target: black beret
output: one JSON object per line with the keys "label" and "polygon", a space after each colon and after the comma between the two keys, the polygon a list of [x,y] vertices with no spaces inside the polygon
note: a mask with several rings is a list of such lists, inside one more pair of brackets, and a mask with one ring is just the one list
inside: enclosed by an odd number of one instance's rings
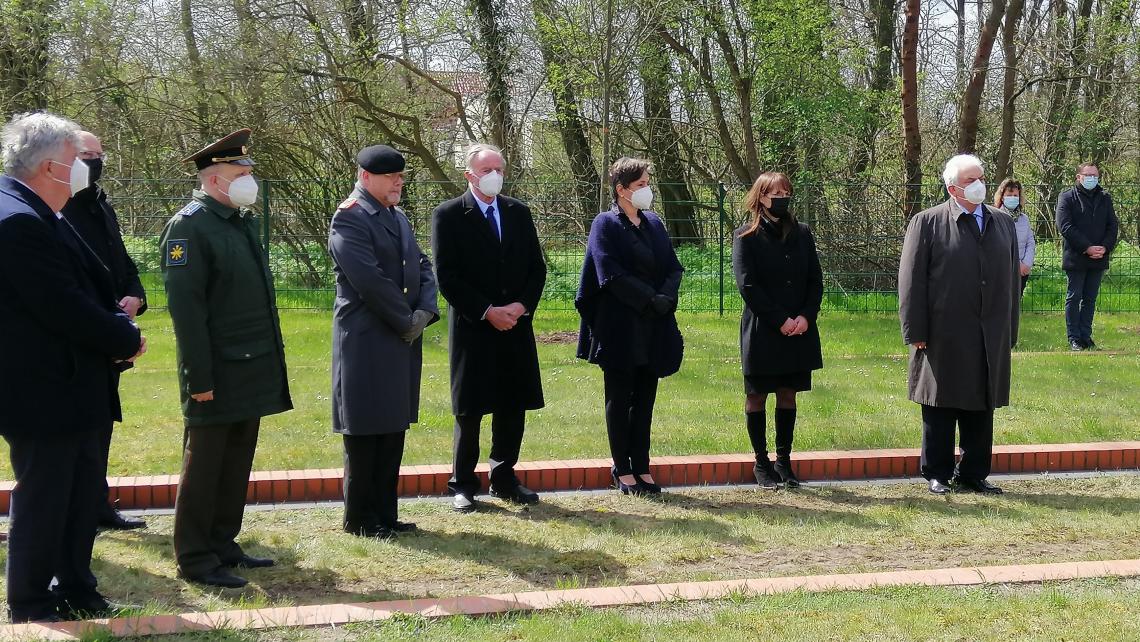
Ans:
{"label": "black beret", "polygon": [[250,166],[255,165],[249,155],[248,148],[251,130],[247,128],[242,128],[208,145],[202,149],[184,158],[183,162],[195,162],[197,168],[201,170],[214,164],[227,163]]}
{"label": "black beret", "polygon": [[374,145],[362,149],[356,157],[357,165],[372,174],[389,174],[403,171],[405,167],[405,159],[398,151],[386,145]]}

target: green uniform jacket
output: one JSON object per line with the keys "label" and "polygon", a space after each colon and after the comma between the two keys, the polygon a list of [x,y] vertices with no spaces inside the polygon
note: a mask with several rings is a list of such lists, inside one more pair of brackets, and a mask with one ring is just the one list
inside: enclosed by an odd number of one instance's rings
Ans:
{"label": "green uniform jacket", "polygon": [[[287,379],[284,350],[271,274],[258,237],[258,223],[251,213],[224,206],[197,189],[192,201],[172,218],[164,229],[160,248],[163,252],[162,272],[176,339],[181,404],[187,426],[222,424],[279,413],[292,408]],[[213,390],[213,401],[197,402],[189,396]]]}

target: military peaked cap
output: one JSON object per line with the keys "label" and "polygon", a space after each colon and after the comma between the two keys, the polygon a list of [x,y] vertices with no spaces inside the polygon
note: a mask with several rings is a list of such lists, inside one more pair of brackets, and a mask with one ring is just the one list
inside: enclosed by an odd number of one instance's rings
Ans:
{"label": "military peaked cap", "polygon": [[363,149],[357,154],[357,165],[372,174],[389,174],[403,171],[405,167],[405,159],[398,151],[386,145],[374,145]]}
{"label": "military peaked cap", "polygon": [[249,155],[248,146],[251,133],[251,128],[242,128],[220,139],[183,159],[182,162],[194,162],[199,170],[220,163],[232,163],[240,165],[251,166],[255,164]]}

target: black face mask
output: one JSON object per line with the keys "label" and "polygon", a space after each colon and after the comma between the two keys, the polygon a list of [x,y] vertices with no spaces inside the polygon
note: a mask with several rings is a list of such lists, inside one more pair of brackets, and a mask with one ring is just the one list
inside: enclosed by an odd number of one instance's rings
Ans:
{"label": "black face mask", "polygon": [[97,182],[101,177],[104,166],[104,161],[100,158],[93,159],[82,159],[85,164],[89,167],[90,171],[89,182],[89,186]]}
{"label": "black face mask", "polygon": [[771,197],[771,205],[767,208],[770,214],[778,218],[782,218],[788,214],[791,197]]}

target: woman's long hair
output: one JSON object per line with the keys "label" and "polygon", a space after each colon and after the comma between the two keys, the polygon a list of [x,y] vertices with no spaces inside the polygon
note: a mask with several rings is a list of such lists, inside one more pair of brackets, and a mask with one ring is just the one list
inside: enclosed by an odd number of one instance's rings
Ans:
{"label": "woman's long hair", "polygon": [[[782,188],[791,196],[792,192],[792,185],[788,176],[780,172],[764,172],[758,176],[746,196],[744,203],[745,208],[751,215],[749,226],[739,235],[742,237],[755,233],[760,227],[763,213],[767,213],[771,216],[776,217],[765,208],[760,199]],[[797,221],[790,209],[785,215],[779,218],[781,230],[781,240],[786,239],[791,232],[796,229]]]}
{"label": "woman's long hair", "polygon": [[1020,204],[1018,209],[1022,209],[1024,202],[1024,190],[1021,182],[1011,177],[1006,177],[999,185],[994,194],[994,200],[993,207],[1000,209],[1003,207],[1003,198],[1007,189],[1017,189],[1022,199],[1022,203]]}

